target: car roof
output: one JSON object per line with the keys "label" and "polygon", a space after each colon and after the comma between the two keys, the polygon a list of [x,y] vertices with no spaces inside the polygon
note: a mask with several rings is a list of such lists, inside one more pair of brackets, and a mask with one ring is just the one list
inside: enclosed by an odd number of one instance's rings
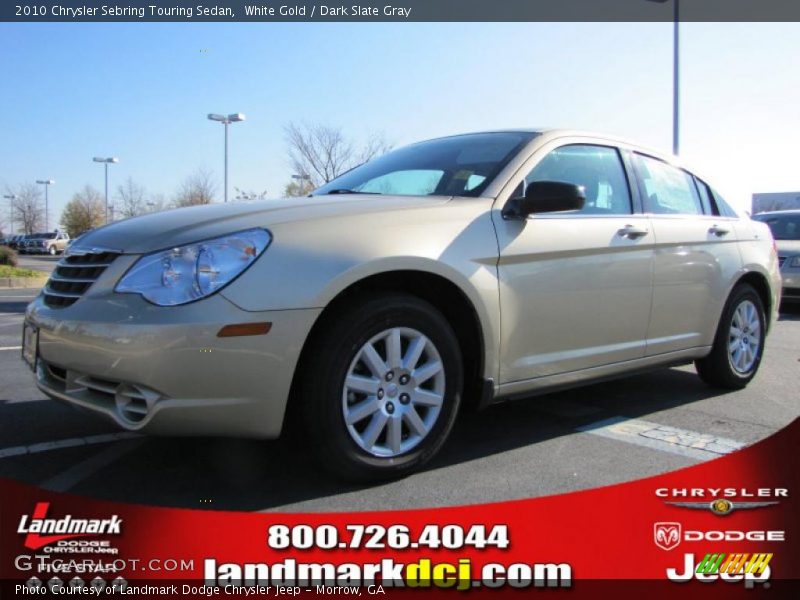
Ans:
{"label": "car roof", "polygon": [[[505,133],[521,133],[530,134],[534,137],[531,141],[543,142],[542,138],[551,139],[566,137],[582,137],[593,138],[606,141],[613,144],[619,144],[632,147],[644,153],[666,160],[671,163],[688,169],[697,174],[695,169],[687,165],[678,157],[664,150],[648,146],[634,140],[597,131],[563,128],[541,127],[531,127],[527,128],[502,128],[462,133],[423,140],[411,144],[470,135]],[[701,179],[705,179],[702,175],[698,174]]]}
{"label": "car roof", "polygon": [[783,210],[766,211],[755,214],[753,217],[754,218],[761,216],[770,216],[793,215],[800,215],[800,209],[781,209]]}

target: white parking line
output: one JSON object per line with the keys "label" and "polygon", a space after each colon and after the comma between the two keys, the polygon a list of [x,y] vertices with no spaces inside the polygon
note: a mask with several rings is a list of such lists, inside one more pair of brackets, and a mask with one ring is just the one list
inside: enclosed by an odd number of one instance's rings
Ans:
{"label": "white parking line", "polygon": [[107,443],[124,440],[135,439],[143,436],[132,432],[118,432],[120,433],[103,434],[91,436],[72,438],[29,445],[4,448],[0,449],[0,459],[61,449],[103,443]]}
{"label": "white parking line", "polygon": [[617,416],[579,427],[577,430],[606,438],[667,452],[699,460],[710,460],[743,448],[747,444],[709,434],[705,434],[658,424],[642,420],[625,418]]}
{"label": "white parking line", "polygon": [[15,350],[21,350],[22,348],[22,346],[8,346],[6,347],[0,347],[0,351]]}

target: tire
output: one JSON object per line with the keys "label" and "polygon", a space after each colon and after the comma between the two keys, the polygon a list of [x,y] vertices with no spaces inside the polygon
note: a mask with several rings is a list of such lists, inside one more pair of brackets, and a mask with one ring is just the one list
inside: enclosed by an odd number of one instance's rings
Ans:
{"label": "tire", "polygon": [[52,256],[58,255],[57,254],[57,250],[55,246],[50,246],[48,253]]}
{"label": "tire", "polygon": [[[310,441],[321,464],[337,477],[361,482],[400,478],[420,468],[438,452],[452,429],[462,397],[463,369],[461,352],[454,332],[442,314],[430,304],[413,296],[394,293],[380,293],[361,298],[350,307],[336,314],[318,336],[302,372],[300,390],[302,436]],[[400,349],[389,355],[389,345]],[[367,349],[368,345],[375,351],[377,358]],[[437,361],[443,368],[436,372]],[[346,382],[360,382],[354,387]]]}
{"label": "tire", "polygon": [[745,388],[758,371],[763,354],[766,335],[766,320],[763,302],[754,288],[747,284],[739,284],[732,291],[723,311],[710,355],[695,361],[697,371],[702,380],[712,387],[735,390]]}

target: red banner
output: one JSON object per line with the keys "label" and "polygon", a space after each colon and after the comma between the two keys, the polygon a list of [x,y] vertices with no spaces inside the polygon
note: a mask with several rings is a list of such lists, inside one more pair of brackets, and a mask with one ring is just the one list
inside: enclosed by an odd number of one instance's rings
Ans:
{"label": "red banner", "polygon": [[468,591],[479,595],[517,590],[548,593],[598,593],[626,589],[671,594],[691,591],[714,596],[767,591],[776,598],[794,591],[800,578],[797,487],[800,462],[800,419],[758,444],[721,458],[651,478],[568,494],[482,505],[407,511],[309,514],[251,513],[147,507],[54,493],[8,480],[0,480],[0,576],[7,591],[17,595],[131,595],[141,597],[172,595],[249,595],[318,594],[370,595]]}

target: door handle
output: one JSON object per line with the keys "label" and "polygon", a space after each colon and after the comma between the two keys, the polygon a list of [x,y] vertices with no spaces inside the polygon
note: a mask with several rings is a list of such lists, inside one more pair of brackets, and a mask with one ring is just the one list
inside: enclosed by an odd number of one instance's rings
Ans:
{"label": "door handle", "polygon": [[727,228],[723,227],[715,224],[709,229],[709,233],[715,234],[716,236],[720,237],[728,234],[731,231]]}
{"label": "door handle", "polygon": [[623,237],[626,237],[630,239],[634,239],[645,236],[649,233],[648,229],[639,227],[632,225],[626,225],[623,229],[618,230],[618,234]]}

